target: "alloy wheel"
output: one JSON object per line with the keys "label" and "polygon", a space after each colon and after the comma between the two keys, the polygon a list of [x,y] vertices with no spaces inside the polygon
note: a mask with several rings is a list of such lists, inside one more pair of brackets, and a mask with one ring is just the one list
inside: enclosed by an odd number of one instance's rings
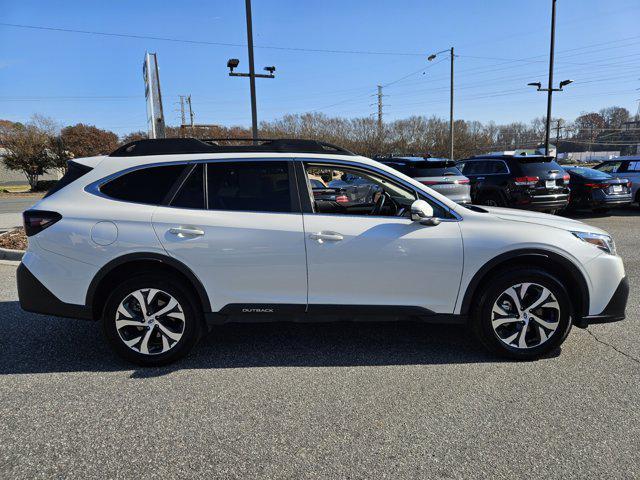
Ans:
{"label": "alloy wheel", "polygon": [[116,330],[123,343],[133,351],[147,355],[155,355],[164,353],[176,346],[184,334],[185,326],[185,317],[183,309],[179,302],[170,294],[162,290],[150,288],[136,290],[127,295],[120,303],[116,312],[115,321]]}
{"label": "alloy wheel", "polygon": [[494,333],[502,342],[510,347],[521,349],[530,349],[544,344],[551,338],[558,328],[561,315],[560,305],[552,292],[544,286],[534,283],[521,283],[512,286],[502,292],[497,298],[493,305],[491,316],[491,322]]}

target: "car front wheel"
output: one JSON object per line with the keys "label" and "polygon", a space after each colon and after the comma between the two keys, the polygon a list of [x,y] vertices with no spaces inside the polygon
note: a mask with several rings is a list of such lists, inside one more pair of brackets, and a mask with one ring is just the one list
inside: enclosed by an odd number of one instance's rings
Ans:
{"label": "car front wheel", "polygon": [[472,321],[473,330],[480,342],[493,353],[513,359],[530,360],[539,358],[557,348],[566,338],[571,328],[572,306],[565,288],[560,280],[545,271],[533,267],[527,268],[519,267],[507,272],[503,272],[485,282],[486,285],[479,295]]}
{"label": "car front wheel", "polygon": [[122,283],[112,292],[105,306],[102,322],[105,335],[113,349],[122,357],[129,361],[145,366],[157,366],[167,364],[185,355],[196,343],[202,333],[202,318],[194,298],[190,291],[181,283],[163,279],[159,276],[150,275],[133,278]]}

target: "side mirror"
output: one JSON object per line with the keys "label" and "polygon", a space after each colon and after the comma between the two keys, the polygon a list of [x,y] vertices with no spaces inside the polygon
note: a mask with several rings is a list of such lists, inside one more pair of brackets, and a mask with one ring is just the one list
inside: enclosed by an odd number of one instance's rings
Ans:
{"label": "side mirror", "polygon": [[423,225],[427,225],[432,226],[438,225],[440,221],[436,216],[435,218],[432,206],[424,200],[415,200],[411,206],[411,220],[414,221],[419,222]]}

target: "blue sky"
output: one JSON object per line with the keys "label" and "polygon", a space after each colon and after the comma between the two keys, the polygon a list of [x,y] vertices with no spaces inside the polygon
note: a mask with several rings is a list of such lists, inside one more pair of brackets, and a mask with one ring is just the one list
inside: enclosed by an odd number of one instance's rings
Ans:
{"label": "blue sky", "polygon": [[[454,46],[456,50],[456,117],[471,120],[506,122],[517,120],[528,121],[545,113],[545,96],[525,84],[535,80],[546,84],[551,0],[486,1],[253,0],[255,46],[384,52],[393,54],[333,53],[256,48],[256,69],[275,64],[276,80],[257,80],[259,120],[272,120],[286,113],[316,111],[348,117],[373,115],[376,85],[385,83],[385,121],[415,115],[448,116],[449,65],[445,55],[427,63],[427,54]],[[178,94],[192,94],[196,122],[249,126],[250,118],[248,79],[227,77],[226,60],[232,56],[241,59],[239,71],[247,70],[247,47],[204,44],[106,36],[22,28],[0,25],[0,118],[25,122],[34,112],[50,116],[62,124],[84,122],[123,133],[147,128],[141,68],[145,50],[158,53],[166,123],[179,125]],[[581,112],[620,104],[635,113],[640,92],[640,3],[636,0],[558,0],[555,82],[569,77],[576,82],[554,98],[554,116],[572,119]],[[0,23],[149,36],[243,45],[246,41],[244,1],[152,1],[0,0]]]}

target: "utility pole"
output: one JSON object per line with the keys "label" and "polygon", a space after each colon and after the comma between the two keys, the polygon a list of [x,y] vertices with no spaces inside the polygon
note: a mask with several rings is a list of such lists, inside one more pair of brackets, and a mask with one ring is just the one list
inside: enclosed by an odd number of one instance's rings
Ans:
{"label": "utility pole", "polygon": [[382,97],[383,99],[382,86],[380,85],[377,86],[378,94],[377,92],[378,101],[377,106],[378,104],[377,125],[378,136],[380,142],[382,141],[383,131],[383,104]]}
{"label": "utility pole", "polygon": [[451,47],[450,52],[450,93],[450,120],[449,131],[450,143],[450,160],[454,160],[454,57],[455,59],[454,51],[454,47]]}
{"label": "utility pole", "polygon": [[179,95],[180,103],[181,122],[181,126],[184,126],[186,121],[185,112],[185,104],[184,99],[185,101],[185,96],[183,95]]}
{"label": "utility pole", "polygon": [[194,123],[194,114],[192,108],[192,106],[191,95],[188,95],[186,99],[188,105],[189,111],[190,123],[190,125],[193,129]]}
{"label": "utility pole", "polygon": [[561,121],[560,119],[557,120],[556,131],[556,160],[558,157],[559,143],[560,137]]}
{"label": "utility pole", "polygon": [[454,158],[454,60],[455,58],[454,47],[449,48],[451,49],[444,50],[430,55],[426,60],[430,61],[434,60],[440,53],[450,52],[450,111],[449,134],[450,150],[449,155],[451,160],[455,159]]}

